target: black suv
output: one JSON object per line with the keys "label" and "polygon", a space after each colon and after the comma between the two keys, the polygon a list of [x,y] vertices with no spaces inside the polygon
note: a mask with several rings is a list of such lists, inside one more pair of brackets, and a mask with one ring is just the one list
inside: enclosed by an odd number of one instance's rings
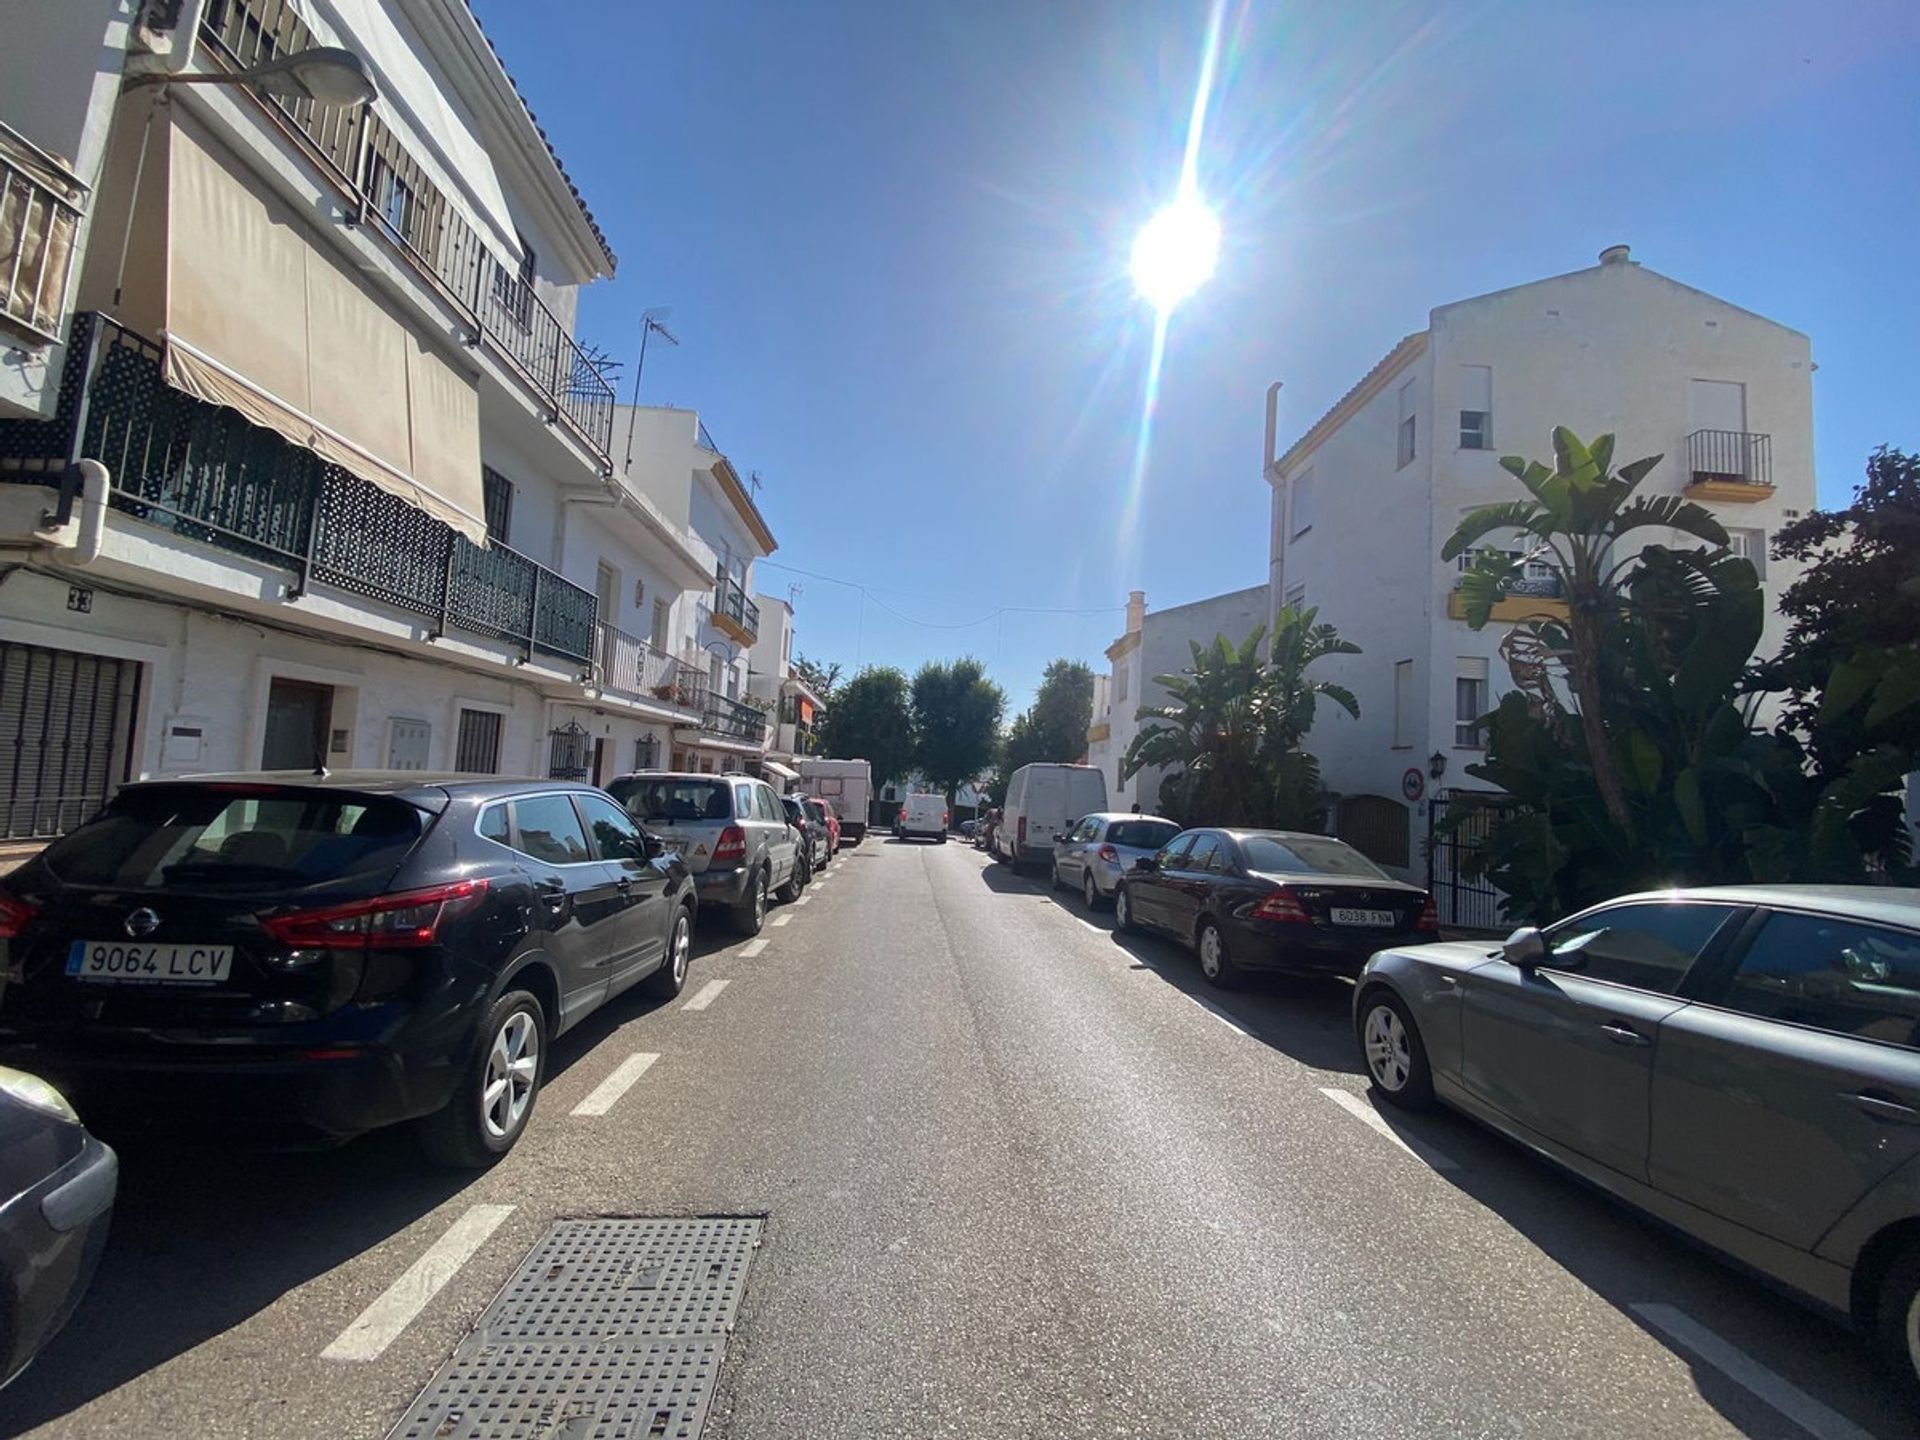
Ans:
{"label": "black suv", "polygon": [[347,772],[330,776],[254,775],[128,785],[102,812],[8,877],[0,888],[0,936],[9,984],[0,1007],[0,1057],[52,1079],[100,1128],[221,1129],[273,1140],[334,1140],[416,1118],[429,1155],[452,1165],[483,1166],[508,1151],[525,1128],[545,1073],[548,1041],[633,984],[668,999],[685,984],[696,903],[690,874],[603,791],[567,782]]}

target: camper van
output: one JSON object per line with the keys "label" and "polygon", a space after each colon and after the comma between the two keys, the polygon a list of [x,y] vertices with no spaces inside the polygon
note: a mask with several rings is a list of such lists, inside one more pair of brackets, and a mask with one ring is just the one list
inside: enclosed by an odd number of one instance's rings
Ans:
{"label": "camper van", "polygon": [[844,843],[858,845],[866,832],[872,791],[871,764],[864,759],[801,758],[797,763],[803,787],[807,792],[828,802],[839,819]]}

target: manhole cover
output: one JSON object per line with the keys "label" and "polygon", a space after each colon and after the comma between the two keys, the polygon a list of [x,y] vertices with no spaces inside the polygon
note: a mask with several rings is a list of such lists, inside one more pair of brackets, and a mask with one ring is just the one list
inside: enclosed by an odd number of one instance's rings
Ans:
{"label": "manhole cover", "polygon": [[389,1440],[694,1440],[700,1432],[763,1220],[754,1217],[563,1220],[549,1230],[394,1430]]}

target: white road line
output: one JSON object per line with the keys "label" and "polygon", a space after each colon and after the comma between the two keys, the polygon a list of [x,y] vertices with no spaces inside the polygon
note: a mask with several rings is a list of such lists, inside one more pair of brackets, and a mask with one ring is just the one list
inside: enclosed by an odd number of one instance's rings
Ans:
{"label": "white road line", "polygon": [[794,916],[790,913],[785,913],[773,918],[770,923],[775,928],[790,924]]}
{"label": "white road line", "polygon": [[1212,1002],[1196,995],[1189,994],[1187,998],[1232,1030],[1246,1038],[1257,1038],[1242,1026],[1227,1013]]}
{"label": "white road line", "polygon": [[656,1053],[636,1052],[621,1062],[612,1073],[569,1113],[573,1116],[601,1116],[606,1114],[659,1057]]}
{"label": "white road line", "polygon": [[1452,1159],[1422,1143],[1404,1138],[1389,1125],[1365,1100],[1349,1091],[1332,1087],[1321,1087],[1320,1093],[1404,1151],[1437,1170],[1449,1170],[1459,1168]]}
{"label": "white road line", "polygon": [[1104,935],[1109,933],[1104,927],[1074,915],[1076,922],[1095,934]]}
{"label": "white road line", "polygon": [[792,903],[796,908],[804,906],[811,902],[811,895],[803,895]]}
{"label": "white road line", "polygon": [[710,980],[690,999],[681,1006],[684,1011],[702,1011],[709,1007],[730,982],[725,979]]}
{"label": "white road line", "polygon": [[768,946],[770,942],[768,938],[762,937],[751,941],[742,948],[740,953],[743,958],[752,958],[763,952]]}
{"label": "white road line", "polygon": [[1821,1440],[1873,1440],[1872,1435],[1759,1363],[1750,1356],[1679,1309],[1664,1304],[1632,1303],[1629,1307],[1634,1314],[1722,1372],[1727,1377]]}
{"label": "white road line", "polygon": [[320,1353],[323,1358],[344,1361],[370,1361],[380,1356],[483,1244],[514,1209],[513,1205],[477,1204],[466,1210],[394,1283]]}

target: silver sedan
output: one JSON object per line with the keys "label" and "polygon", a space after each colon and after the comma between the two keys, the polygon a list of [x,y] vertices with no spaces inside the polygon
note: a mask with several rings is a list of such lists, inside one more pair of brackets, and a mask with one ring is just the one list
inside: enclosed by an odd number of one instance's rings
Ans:
{"label": "silver sedan", "polygon": [[1132,813],[1100,812],[1086,816],[1055,839],[1051,881],[1055,889],[1077,888],[1089,910],[1111,902],[1122,874],[1132,869],[1135,861],[1155,855],[1182,828],[1169,819]]}

